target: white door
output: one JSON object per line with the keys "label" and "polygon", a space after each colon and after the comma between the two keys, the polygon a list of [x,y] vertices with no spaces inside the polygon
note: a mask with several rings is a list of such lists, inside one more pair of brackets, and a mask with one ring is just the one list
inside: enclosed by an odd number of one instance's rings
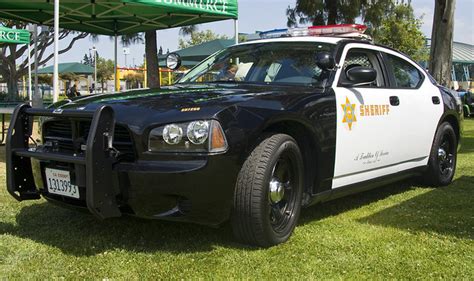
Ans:
{"label": "white door", "polygon": [[[345,49],[342,56],[344,63],[336,74],[336,80],[334,85],[338,107],[335,173],[333,181],[333,188],[339,187],[395,173],[427,164],[436,128],[443,111],[443,103],[439,90],[433,85],[420,67],[396,52],[375,46],[371,46],[367,51],[367,45],[359,44],[349,44]],[[343,81],[346,69],[355,64],[374,68],[378,74],[377,83],[368,87],[340,87],[338,82]],[[386,61],[386,68],[382,67],[382,61]]]}

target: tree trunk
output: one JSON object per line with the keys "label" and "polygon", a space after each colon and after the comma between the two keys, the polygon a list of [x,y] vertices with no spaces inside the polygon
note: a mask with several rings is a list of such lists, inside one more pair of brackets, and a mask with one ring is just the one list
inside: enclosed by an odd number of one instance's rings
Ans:
{"label": "tree trunk", "polygon": [[429,68],[429,70],[432,75],[441,85],[450,86],[451,79],[452,61],[453,30],[454,24],[454,20],[455,0],[435,0],[435,10],[433,22]]}
{"label": "tree trunk", "polygon": [[19,98],[19,94],[18,83],[19,77],[17,77],[16,72],[17,71],[12,71],[5,77],[7,84],[7,97],[8,101],[14,101],[18,99]]}
{"label": "tree trunk", "polygon": [[148,88],[159,88],[160,86],[159,75],[158,71],[159,71],[157,43],[157,38],[155,29],[154,31],[147,31],[145,34],[145,50],[146,54],[147,72]]}
{"label": "tree trunk", "polygon": [[334,0],[328,0],[330,1],[326,1],[326,5],[328,12],[327,10],[328,15],[327,22],[328,25],[332,25],[337,24],[338,12],[338,1]]}

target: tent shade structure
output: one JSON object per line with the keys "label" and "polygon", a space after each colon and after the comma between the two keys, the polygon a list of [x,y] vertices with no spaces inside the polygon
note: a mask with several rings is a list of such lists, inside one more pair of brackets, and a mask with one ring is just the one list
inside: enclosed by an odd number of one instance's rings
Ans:
{"label": "tent shade structure", "polygon": [[461,63],[474,64],[474,45],[472,45],[464,43],[457,42],[453,42],[453,62]]}
{"label": "tent shade structure", "polygon": [[[152,30],[163,29],[229,19],[237,19],[237,0],[94,0],[61,0],[59,7],[60,27],[67,29],[105,35],[119,35],[130,34]],[[54,25],[54,1],[46,0],[20,0],[12,1],[0,0],[0,18],[10,19],[50,26]]]}
{"label": "tent shade structure", "polygon": [[30,32],[26,30],[17,29],[13,29],[1,26],[0,27],[0,44],[4,43],[23,44],[29,44],[30,42]]}
{"label": "tent shade structure", "polygon": [[[211,55],[230,46],[235,44],[234,40],[230,39],[217,39],[207,42],[193,46],[183,49],[175,51],[182,59],[182,65],[186,67],[192,67]],[[165,54],[159,56],[159,61],[160,67],[166,67],[166,59],[167,55]]]}
{"label": "tent shade structure", "polygon": [[32,23],[39,25],[54,26],[54,77],[53,81],[54,95],[53,100],[57,101],[59,90],[58,73],[57,69],[58,61],[59,37],[59,28],[104,35],[115,35],[115,47],[114,54],[116,66],[117,56],[117,35],[123,35],[154,30],[184,26],[229,19],[234,19],[235,37],[236,43],[238,39],[238,7],[237,0],[53,0],[0,0],[0,18],[9,19]]}
{"label": "tent shade structure", "polygon": [[[60,63],[58,66],[59,72],[60,74],[65,73],[72,73],[80,75],[90,75],[94,73],[94,68],[80,63]],[[53,74],[54,72],[54,68],[53,66],[49,66],[38,70],[38,74]]]}

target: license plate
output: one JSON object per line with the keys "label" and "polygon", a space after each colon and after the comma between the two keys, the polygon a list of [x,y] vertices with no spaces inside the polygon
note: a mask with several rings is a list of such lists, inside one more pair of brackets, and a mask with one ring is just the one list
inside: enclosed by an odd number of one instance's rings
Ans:
{"label": "license plate", "polygon": [[47,168],[46,167],[45,171],[48,193],[55,194],[75,198],[79,199],[79,190],[78,186],[71,184],[70,175],[69,171]]}

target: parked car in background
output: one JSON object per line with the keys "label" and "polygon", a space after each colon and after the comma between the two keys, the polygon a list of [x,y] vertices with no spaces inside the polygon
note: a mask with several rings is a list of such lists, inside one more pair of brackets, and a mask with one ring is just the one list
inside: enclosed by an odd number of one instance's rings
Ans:
{"label": "parked car in background", "polygon": [[464,115],[465,117],[469,117],[473,115],[474,115],[474,100],[473,93],[470,91],[472,90],[470,90],[466,91],[458,92],[460,98],[462,102]]}

